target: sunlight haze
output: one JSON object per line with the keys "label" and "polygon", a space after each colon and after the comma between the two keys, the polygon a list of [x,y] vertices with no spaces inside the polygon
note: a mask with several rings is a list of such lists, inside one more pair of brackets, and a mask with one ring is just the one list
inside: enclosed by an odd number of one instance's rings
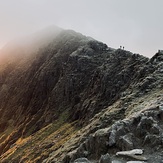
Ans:
{"label": "sunlight haze", "polygon": [[163,4],[162,0],[119,0],[68,0],[70,1],[62,0],[15,0],[0,0],[0,49],[7,43],[19,37],[25,36],[38,31],[54,24],[62,28],[67,29],[71,29],[81,33],[85,35],[90,36],[96,39],[105,43],[110,47],[117,48],[121,45],[125,47],[125,49],[133,52],[134,53],[138,53],[150,57],[154,55],[159,49],[163,49],[163,31],[162,33],[163,25],[162,18],[163,12],[162,8]]}

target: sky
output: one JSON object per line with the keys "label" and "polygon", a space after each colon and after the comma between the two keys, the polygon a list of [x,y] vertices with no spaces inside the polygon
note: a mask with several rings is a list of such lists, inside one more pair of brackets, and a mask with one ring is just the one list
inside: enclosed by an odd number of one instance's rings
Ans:
{"label": "sky", "polygon": [[0,49],[7,43],[15,39],[24,35],[27,35],[45,28],[52,25],[56,25],[65,29],[72,29],[85,35],[90,36],[96,39],[105,43],[110,47],[117,48],[124,46],[126,50],[128,50],[134,53],[138,53],[149,57],[153,56],[159,49],[163,49],[163,0],[0,0]]}

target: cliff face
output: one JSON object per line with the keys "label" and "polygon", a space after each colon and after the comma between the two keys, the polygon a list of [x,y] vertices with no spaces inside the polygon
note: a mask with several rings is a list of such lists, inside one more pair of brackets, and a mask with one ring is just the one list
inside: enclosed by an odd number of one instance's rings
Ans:
{"label": "cliff face", "polygon": [[[79,138],[94,132],[100,128],[109,127],[114,121],[128,117],[134,113],[144,108],[136,107],[134,105],[136,99],[141,99],[148,100],[143,97],[152,95],[154,90],[159,97],[162,87],[162,62],[163,60],[161,52],[157,54],[151,59],[120,49],[114,49],[107,47],[107,45],[85,36],[70,30],[62,30],[56,35],[54,40],[48,45],[32,55],[18,55],[13,60],[9,58],[1,64],[0,74],[0,146],[1,162],[43,162],[61,161],[64,162],[74,161],[69,157],[63,158],[67,153],[77,148],[81,141],[73,138],[80,132]],[[96,123],[109,106],[115,109],[109,114],[108,123],[100,122]],[[100,127],[93,127],[94,125],[100,123]],[[63,146],[67,141],[68,147]],[[74,143],[68,142],[74,139]],[[91,122],[93,126],[89,126]],[[77,157],[77,154],[72,157]],[[64,149],[62,152],[59,150]]]}

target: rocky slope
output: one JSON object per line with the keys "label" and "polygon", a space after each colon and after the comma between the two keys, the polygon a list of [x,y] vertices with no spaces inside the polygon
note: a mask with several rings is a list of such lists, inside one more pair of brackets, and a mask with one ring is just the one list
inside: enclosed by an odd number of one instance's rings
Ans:
{"label": "rocky slope", "polygon": [[163,84],[162,80],[163,76],[163,54],[160,52],[150,59],[143,56],[120,49],[113,49],[102,43],[78,33],[70,30],[59,30],[54,39],[50,44],[31,55],[16,55],[13,61],[9,56],[6,61],[1,62],[0,71],[0,152],[0,162],[9,162],[13,163],[22,162],[61,162],[66,163],[73,162],[79,158],[86,157],[92,162],[99,160],[102,154],[110,153],[110,160],[124,162],[129,159],[115,156],[117,151],[139,148],[145,149],[145,155],[149,162],[162,160],[162,126]]}

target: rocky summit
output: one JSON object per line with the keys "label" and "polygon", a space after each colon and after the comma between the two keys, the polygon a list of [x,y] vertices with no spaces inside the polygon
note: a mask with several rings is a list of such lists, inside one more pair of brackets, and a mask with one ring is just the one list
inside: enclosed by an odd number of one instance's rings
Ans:
{"label": "rocky summit", "polygon": [[0,61],[0,162],[3,163],[127,163],[141,163],[145,162],[152,163],[161,163],[163,160],[163,62],[163,54],[160,50],[150,59],[138,54],[134,54],[123,49],[114,49],[101,42],[71,30],[58,29],[50,40],[42,41],[44,37],[38,37],[42,40],[35,39],[39,42],[23,45],[23,47],[15,46],[11,49],[1,50]]}

